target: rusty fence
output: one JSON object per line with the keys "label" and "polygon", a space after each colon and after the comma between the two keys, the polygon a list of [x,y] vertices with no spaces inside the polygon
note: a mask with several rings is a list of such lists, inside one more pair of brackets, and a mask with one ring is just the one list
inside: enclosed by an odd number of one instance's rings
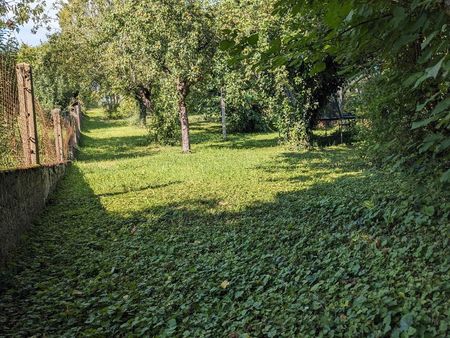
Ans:
{"label": "rusty fence", "polygon": [[0,170],[23,168],[41,165],[52,165],[62,163],[72,159],[80,137],[82,115],[79,103],[73,104],[67,117],[61,114],[61,109],[56,108],[51,111],[47,111],[43,109],[34,95],[32,70],[30,65],[24,63],[16,64],[14,56],[10,56],[6,54],[0,55]]}

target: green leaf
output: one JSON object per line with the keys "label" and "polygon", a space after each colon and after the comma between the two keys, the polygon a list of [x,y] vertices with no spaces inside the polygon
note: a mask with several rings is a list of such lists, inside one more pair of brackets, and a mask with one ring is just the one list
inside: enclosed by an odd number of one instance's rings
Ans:
{"label": "green leaf", "polygon": [[417,80],[413,89],[415,89],[424,81],[431,77],[436,78],[439,73],[439,72],[442,67],[443,63],[445,59],[445,55],[440,61],[433,66],[428,68],[425,70],[425,74]]}
{"label": "green leaf", "polygon": [[411,129],[413,130],[424,127],[428,125],[436,120],[436,117],[434,116],[432,116],[426,119],[415,122],[412,123],[412,125]]}
{"label": "green leaf", "polygon": [[234,47],[235,44],[234,41],[228,40],[222,40],[219,44],[219,48],[224,51],[228,50]]}
{"label": "green leaf", "polygon": [[425,138],[425,139],[419,150],[420,153],[423,153],[427,151],[434,146],[443,140],[444,136],[441,134],[437,133],[433,133],[429,135]]}
{"label": "green leaf", "polygon": [[431,58],[433,55],[433,51],[432,49],[428,49],[422,53],[417,61],[418,64],[424,64],[428,62]]}
{"label": "green leaf", "polygon": [[[440,114],[448,108],[450,107],[450,98],[447,98],[436,105],[436,106],[431,113],[431,116],[423,120],[417,121],[412,123],[412,127],[411,128],[412,130],[420,128],[428,125],[432,122],[439,120],[442,116]],[[433,98],[431,98],[424,103],[418,106],[417,106],[416,110],[422,110],[427,103],[428,105],[429,101]]]}
{"label": "green leaf", "polygon": [[406,13],[404,8],[399,6],[395,6],[392,11],[393,15],[393,17],[397,19],[398,20],[404,20],[402,19],[406,18]]}
{"label": "green leaf", "polygon": [[446,139],[437,146],[436,151],[437,152],[439,153],[440,152],[447,150],[449,147],[450,149],[450,138],[448,138]]}
{"label": "green leaf", "polygon": [[414,327],[411,326],[411,328],[410,326],[406,332],[406,335],[409,336],[415,336],[415,335],[417,331]]}
{"label": "green leaf", "polygon": [[437,115],[441,113],[443,111],[450,107],[450,98],[447,98],[436,105],[432,112],[433,115]]}
{"label": "green leaf", "polygon": [[348,18],[351,10],[351,3],[347,1],[340,1],[342,0],[336,1],[337,0],[330,2],[327,6],[327,11],[325,15],[324,19],[327,25],[331,28],[335,29],[340,26],[341,23]]}
{"label": "green leaf", "polygon": [[440,179],[441,182],[444,183],[450,182],[450,169],[447,170],[447,171],[443,173]]}
{"label": "green leaf", "polygon": [[426,206],[428,207],[424,207],[423,211],[426,215],[431,217],[433,216],[435,212],[435,208],[432,206]]}
{"label": "green leaf", "polygon": [[277,39],[273,39],[270,43],[270,47],[268,51],[268,53],[278,53],[280,51],[281,47],[281,39],[279,38],[275,38]]}
{"label": "green leaf", "polygon": [[420,111],[427,105],[436,98],[439,93],[437,93],[435,94],[424,102],[425,103],[419,104],[417,105],[416,110],[418,112]]}
{"label": "green leaf", "polygon": [[339,16],[337,15],[335,10],[331,9],[333,10],[329,10],[325,16],[325,21],[330,28],[337,28],[339,25],[341,21]]}
{"label": "green leaf", "polygon": [[442,66],[443,60],[444,62],[445,57],[443,57],[437,64],[432,67],[426,69],[426,70],[428,77],[431,77],[436,78]]}
{"label": "green leaf", "polygon": [[400,323],[400,331],[403,332],[407,331],[411,326],[413,321],[413,315],[410,313],[408,313],[401,318]]}
{"label": "green leaf", "polygon": [[253,46],[257,44],[259,40],[259,34],[257,33],[252,35],[247,38],[246,37],[246,41],[249,45]]}
{"label": "green leaf", "polygon": [[292,14],[294,15],[299,13],[303,7],[303,4],[300,2],[295,5],[294,6],[292,9]]}
{"label": "green leaf", "polygon": [[410,86],[418,80],[423,74],[423,72],[418,72],[411,75],[403,81],[403,86],[408,87]]}
{"label": "green leaf", "polygon": [[321,61],[322,62],[315,63],[313,67],[310,72],[311,77],[312,76],[325,70],[326,69],[326,65],[325,63]]}
{"label": "green leaf", "polygon": [[354,10],[352,9],[348,14],[346,18],[345,19],[346,22],[351,22],[352,19],[354,14]]}
{"label": "green leaf", "polygon": [[385,316],[383,320],[384,328],[384,332],[382,333],[386,333],[391,330],[391,323],[392,317],[391,312],[388,312]]}
{"label": "green leaf", "polygon": [[434,31],[434,32],[427,36],[425,40],[422,42],[421,47],[422,50],[426,48],[429,44],[439,32],[440,31]]}
{"label": "green leaf", "polygon": [[411,34],[407,35],[401,35],[399,39],[395,41],[395,42],[392,47],[392,51],[396,52],[400,50],[403,47],[409,44],[417,39],[418,35],[419,34]]}
{"label": "green leaf", "polygon": [[417,80],[413,88],[413,90],[419,87],[424,81],[430,77],[428,73],[426,72],[418,79]]}

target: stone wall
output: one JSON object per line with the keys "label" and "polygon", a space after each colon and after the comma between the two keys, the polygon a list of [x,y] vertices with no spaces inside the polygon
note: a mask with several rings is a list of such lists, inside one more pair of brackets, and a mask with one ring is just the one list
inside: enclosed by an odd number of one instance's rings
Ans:
{"label": "stone wall", "polygon": [[52,166],[43,166],[25,169],[20,169],[5,171],[0,171],[0,266],[4,264],[11,250],[15,247],[24,231],[29,227],[33,220],[43,209],[49,195],[55,187],[57,182],[65,174],[66,164],[60,164]]}

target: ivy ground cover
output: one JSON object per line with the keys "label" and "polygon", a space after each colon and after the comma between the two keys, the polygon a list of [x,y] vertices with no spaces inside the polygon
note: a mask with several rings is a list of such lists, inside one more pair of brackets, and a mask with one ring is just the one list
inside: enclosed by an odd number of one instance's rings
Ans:
{"label": "ivy ground cover", "polygon": [[182,155],[178,147],[147,146],[145,130],[130,126],[123,121],[107,121],[100,110],[88,112],[80,155],[53,195],[46,210],[31,228],[14,260],[0,275],[0,336],[176,336],[193,337],[368,336],[447,336],[449,320],[449,199],[425,191],[418,193],[406,178],[369,169],[364,163],[357,148],[333,147],[305,152],[290,151],[278,145],[275,134],[231,135],[228,141],[222,141],[219,126],[194,117],[193,123],[193,154]]}

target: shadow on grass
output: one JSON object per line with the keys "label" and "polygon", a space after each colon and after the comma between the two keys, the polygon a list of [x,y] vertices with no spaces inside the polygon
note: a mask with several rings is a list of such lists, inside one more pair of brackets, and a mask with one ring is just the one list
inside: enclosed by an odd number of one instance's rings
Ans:
{"label": "shadow on grass", "polygon": [[124,120],[118,120],[106,119],[105,117],[99,116],[95,116],[83,115],[82,128],[83,130],[90,129],[106,129],[110,128],[117,127],[127,126],[128,122]]}
{"label": "shadow on grass", "polygon": [[[191,123],[191,140],[193,144],[199,144],[209,142],[215,143],[207,146],[211,148],[246,149],[262,148],[276,146],[280,143],[278,137],[274,137],[272,133],[229,133],[227,136],[227,140],[223,140],[221,126],[216,123],[208,121],[195,121]],[[312,144],[317,147],[324,148],[344,144],[351,145],[354,137],[353,133],[349,131],[344,131],[342,134],[342,139],[339,131],[333,130],[327,134],[322,129],[318,132],[313,133]],[[256,139],[254,138],[262,135],[270,135],[272,136],[262,139]]]}
{"label": "shadow on grass", "polygon": [[[277,146],[278,142],[276,138],[256,139],[253,137],[241,134],[234,134],[236,135],[228,136],[227,140],[220,143],[216,143],[208,146],[209,148],[222,149],[253,149],[273,147]],[[255,135],[262,135],[260,134],[252,134]]]}
{"label": "shadow on grass", "polygon": [[336,173],[342,173],[347,171],[362,170],[366,168],[366,166],[359,156],[358,152],[355,148],[350,157],[347,148],[336,148],[332,149],[313,150],[296,152],[291,151],[282,153],[270,162],[256,167],[257,168],[269,173],[288,172],[296,171],[299,169],[307,170],[307,175],[300,175],[298,178],[299,181],[306,180],[312,174],[315,176],[322,175],[333,172]]}
{"label": "shadow on grass", "polygon": [[147,185],[143,187],[141,187],[137,189],[133,189],[117,192],[115,192],[100,194],[95,195],[99,197],[104,197],[115,196],[129,193],[145,191],[145,190],[154,189],[159,189],[167,187],[172,185],[181,183],[181,181],[171,181],[171,182],[160,184]]}
{"label": "shadow on grass", "polygon": [[326,147],[343,144],[352,144],[354,140],[354,133],[349,131],[343,131],[342,134],[338,131],[332,131],[329,133],[325,133],[323,132],[319,134],[314,134],[312,138],[312,144],[319,147]]}
{"label": "shadow on grass", "polygon": [[[114,160],[146,156],[150,156],[156,153],[146,146],[148,142],[144,136],[127,136],[103,138],[92,138],[83,133],[83,139],[82,146],[80,149],[78,159],[85,162]],[[141,150],[136,150],[137,148]]]}
{"label": "shadow on grass", "polygon": [[151,155],[155,153],[147,148],[142,149],[148,145],[148,141],[145,135],[97,138],[89,137],[86,132],[93,131],[97,129],[106,129],[127,126],[127,122],[123,121],[105,120],[97,116],[91,117],[87,116],[83,124],[84,132],[81,141],[81,146],[78,157],[79,160],[88,162],[97,161],[117,160],[127,158],[132,158]]}
{"label": "shadow on grass", "polygon": [[[68,168],[66,175],[58,184],[56,192],[52,194],[43,213],[34,223],[21,244],[21,252],[9,269],[0,273],[0,335],[20,331],[26,317],[31,315],[35,321],[28,326],[28,335],[47,332],[50,326],[56,329],[57,318],[67,318],[61,305],[46,306],[46,302],[58,292],[58,286],[64,285],[65,291],[60,300],[66,302],[69,308],[74,301],[73,291],[79,288],[84,279],[97,275],[102,268],[101,252],[105,249],[105,242],[112,241],[115,233],[120,230],[115,224],[115,219],[107,213],[75,164]],[[88,314],[77,313],[87,319]]]}
{"label": "shadow on grass", "polygon": [[[207,121],[196,121],[191,124],[191,143],[194,144],[201,145],[204,143],[211,143],[213,144],[204,145],[208,148],[223,149],[251,149],[272,147],[278,145],[278,139],[269,133],[229,133],[226,140],[223,139],[222,134],[221,126]],[[261,140],[257,138],[268,135]]]}

